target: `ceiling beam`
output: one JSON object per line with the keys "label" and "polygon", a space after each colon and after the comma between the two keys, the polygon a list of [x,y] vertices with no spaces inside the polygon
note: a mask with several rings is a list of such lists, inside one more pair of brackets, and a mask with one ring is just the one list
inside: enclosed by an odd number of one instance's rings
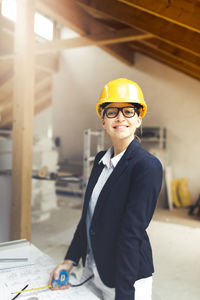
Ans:
{"label": "ceiling beam", "polygon": [[100,48],[105,49],[103,48],[105,47],[106,52],[111,54],[114,57],[123,63],[129,66],[133,65],[134,63],[134,52],[132,48],[128,45],[124,46],[124,44],[112,44],[114,45],[104,46]]}
{"label": "ceiling beam", "polygon": [[[1,63],[0,81],[0,86],[4,84],[5,82],[6,84],[6,81],[13,77],[13,66],[12,64],[8,64],[4,69],[4,65],[3,67]],[[5,66],[5,63],[4,64]]]}
{"label": "ceiling beam", "polygon": [[12,110],[11,113],[5,112],[7,111],[3,111],[1,112],[0,110],[0,117],[1,115],[0,122],[0,127],[1,129],[9,126],[10,128],[12,124],[13,115],[12,117]]}
{"label": "ceiling beam", "polygon": [[65,26],[70,28],[76,32],[82,35],[83,34],[89,34],[93,32],[98,30],[97,22],[92,18],[83,13],[82,9],[74,2],[76,1],[68,0],[61,0],[57,1],[53,0],[37,0],[36,5],[37,10],[46,15],[47,15],[55,21]]}
{"label": "ceiling beam", "polygon": [[5,17],[1,14],[0,15],[0,27],[9,32],[12,33],[14,32],[14,26],[15,28],[14,23],[15,22],[13,22],[7,18]]}
{"label": "ceiling beam", "polygon": [[0,56],[8,56],[13,54],[14,44],[14,38],[13,33],[11,33],[0,28]]}
{"label": "ceiling beam", "polygon": [[[0,128],[8,127],[12,127],[13,121],[13,117],[12,112],[13,114],[12,108],[12,104],[10,103],[6,110],[0,111],[0,117],[1,115],[0,124]],[[51,94],[43,94],[42,97],[37,100],[37,101],[34,105],[34,113],[35,115],[39,113],[50,106],[52,103],[51,96],[52,98]]]}
{"label": "ceiling beam", "polygon": [[[96,35],[100,34],[99,39],[103,39],[101,38],[107,39],[107,44],[110,44],[115,42],[119,42],[120,37],[122,42],[127,41],[127,38],[131,39],[135,39],[135,33],[134,29],[124,37],[122,35],[127,33],[125,32],[114,33],[112,28],[97,21],[84,12],[74,1],[68,0],[61,0],[57,2],[53,0],[37,0],[36,4],[37,10],[44,14],[48,16],[59,23],[69,27],[77,32],[82,35],[91,34],[90,38],[95,41]],[[79,47],[88,44],[95,45],[85,37],[81,37],[80,40],[76,40],[66,41],[61,41],[49,42],[53,44],[50,44],[42,45],[37,44],[38,49],[46,48],[44,50],[38,51],[38,54],[46,53],[46,50],[56,49],[60,50],[73,47]],[[104,46],[103,49],[112,55],[119,58],[120,51],[123,55],[122,46],[119,52],[115,47],[108,47],[108,48]],[[9,49],[7,53],[4,51],[0,57],[0,60],[5,60],[10,59],[14,56]],[[136,37],[136,39],[150,37],[142,34],[141,37]],[[5,26],[10,26],[11,31],[12,29],[10,22],[6,23],[5,20]],[[125,57],[123,56],[121,61],[126,62]],[[123,51],[125,52],[130,52],[130,48]],[[42,64],[38,64],[38,67],[43,68]],[[101,40],[95,44],[99,44],[101,46]],[[102,45],[105,45],[106,42],[102,41]],[[130,62],[127,58],[127,64],[130,64]],[[105,33],[109,36],[106,38]],[[111,41],[111,37],[113,37],[113,41]],[[108,35],[109,31],[111,36]]]}
{"label": "ceiling beam", "polygon": [[14,77],[10,78],[6,81],[0,86],[0,108],[2,105],[2,100],[3,102],[6,97],[7,99],[7,97],[12,95],[13,87],[13,78]]}
{"label": "ceiling beam", "polygon": [[125,43],[123,42],[138,40],[152,38],[153,36],[152,34],[148,34],[139,32],[135,32],[137,31],[133,29],[125,29],[121,30],[112,32],[107,32],[107,31],[100,34],[96,35],[95,34],[81,37],[63,40],[59,40],[51,41],[45,43],[39,44],[36,47],[36,53],[42,53],[59,51],[78,47],[90,46],[93,45],[100,46],[113,44],[120,43]]}
{"label": "ceiling beam", "polygon": [[[37,0],[37,10],[41,12],[46,14],[54,20],[63,25],[70,28],[75,31],[81,35],[96,34],[96,35],[103,32],[113,31],[113,28],[103,24],[92,17],[85,12],[75,1],[69,0],[61,0],[57,1],[53,0]],[[105,46],[100,46],[103,50],[114,56],[119,56],[120,51],[116,52],[115,47],[111,47]],[[122,57],[122,61],[126,62],[126,58]],[[130,48],[124,51],[130,52]],[[127,58],[127,64],[130,64],[130,62]],[[132,53],[132,57],[133,55],[135,53]],[[122,46],[125,47],[127,46]]]}
{"label": "ceiling beam", "polygon": [[[43,70],[49,73],[54,73],[58,71],[59,57],[59,53],[45,53],[45,51],[42,51],[41,50],[42,54],[38,53],[35,58],[35,65],[37,69]],[[8,61],[12,64],[13,61],[15,56],[13,50],[11,52],[10,50],[2,52],[0,48],[0,63],[4,62],[8,62]],[[47,52],[53,52],[51,51],[46,51]],[[47,44],[45,43],[44,43],[45,45]],[[0,80],[1,82],[1,78]]]}
{"label": "ceiling beam", "polygon": [[200,57],[194,55],[190,53],[188,56],[188,52],[185,51],[181,49],[175,47],[169,44],[154,38],[151,39],[146,40],[142,40],[140,41],[141,43],[150,47],[156,49],[165,54],[174,58],[175,58],[181,62],[185,63],[194,68],[200,69]]}
{"label": "ceiling beam", "polygon": [[35,94],[35,103],[34,101],[35,105],[41,97],[45,97],[45,99],[47,95],[52,95],[52,86],[50,81],[49,84],[45,86],[36,93]]}
{"label": "ceiling beam", "polygon": [[[35,109],[35,108],[38,104],[38,102],[41,108],[43,107],[40,104],[47,100],[45,99],[47,98],[51,98],[52,82],[52,77],[48,75],[42,78],[36,82],[35,90],[34,95],[34,111],[35,113],[39,110]],[[5,126],[12,125],[13,116],[13,91],[12,89],[13,79],[10,80],[12,81],[7,83],[11,85],[11,91],[2,98],[0,104],[0,117],[1,115],[0,122],[0,126],[1,128]],[[10,87],[7,88],[10,90]],[[0,92],[2,92],[1,90],[0,88]]]}
{"label": "ceiling beam", "polygon": [[189,1],[187,0],[178,0],[180,1],[174,0],[169,1],[163,0],[156,1],[148,0],[116,0],[121,2],[150,14],[183,27],[195,32],[200,33],[200,5],[194,0]]}
{"label": "ceiling beam", "polygon": [[50,105],[51,107],[52,102],[51,97],[48,98],[47,96],[42,102],[38,102],[34,108],[34,111],[35,115],[39,113],[45,109],[47,109]]}
{"label": "ceiling beam", "polygon": [[176,24],[171,23],[164,19],[151,15],[148,13],[135,8],[130,9],[130,7],[125,4],[115,0],[111,0],[107,1],[103,0],[76,0],[79,5],[86,10],[91,8],[96,11],[106,14],[112,18],[117,20],[122,23],[146,32],[150,33],[154,35],[158,38],[173,45],[191,53],[195,55],[200,56],[200,34],[191,31]]}
{"label": "ceiling beam", "polygon": [[139,42],[132,42],[134,43],[130,43],[130,47],[137,51],[165,64],[178,70],[199,80],[200,80],[200,70],[190,66],[186,63],[178,61],[177,59],[170,56],[164,53],[161,53],[159,50],[155,49],[152,48]]}
{"label": "ceiling beam", "polygon": [[35,64],[36,68],[43,70],[49,73],[54,73],[58,71],[59,61],[59,53],[44,53],[46,54],[37,55],[35,58]]}

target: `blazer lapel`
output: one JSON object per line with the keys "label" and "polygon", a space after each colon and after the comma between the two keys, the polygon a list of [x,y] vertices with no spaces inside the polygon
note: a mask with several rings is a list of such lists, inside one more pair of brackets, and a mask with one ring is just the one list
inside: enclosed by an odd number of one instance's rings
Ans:
{"label": "blazer lapel", "polygon": [[[85,194],[85,199],[83,209],[83,216],[86,217],[88,206],[91,196],[92,192],[99,177],[104,167],[103,163],[100,163],[100,165],[97,161],[97,163],[93,168],[88,182]],[[101,159],[100,157],[99,161]]]}
{"label": "blazer lapel", "polygon": [[95,209],[93,217],[93,221],[96,218],[100,211],[103,205],[106,198],[106,195],[108,195],[111,189],[114,188],[115,184],[117,183],[117,179],[121,176],[126,169],[128,165],[129,161],[135,153],[136,150],[138,146],[140,147],[139,143],[134,139],[130,144],[125,152],[123,156],[120,160],[105,184],[99,196]]}

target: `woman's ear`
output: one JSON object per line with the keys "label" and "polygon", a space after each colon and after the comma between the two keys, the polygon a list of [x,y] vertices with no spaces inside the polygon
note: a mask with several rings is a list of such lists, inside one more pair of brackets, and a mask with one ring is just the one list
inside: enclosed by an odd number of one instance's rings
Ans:
{"label": "woman's ear", "polygon": [[142,117],[140,116],[138,116],[137,121],[136,128],[139,128],[141,125],[142,121]]}
{"label": "woman's ear", "polygon": [[102,126],[105,130],[105,122],[104,117],[101,121],[102,122]]}

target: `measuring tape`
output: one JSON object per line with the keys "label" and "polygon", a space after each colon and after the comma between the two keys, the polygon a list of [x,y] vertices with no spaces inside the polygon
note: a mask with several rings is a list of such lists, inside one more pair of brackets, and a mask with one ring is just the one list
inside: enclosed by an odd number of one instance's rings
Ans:
{"label": "measuring tape", "polygon": [[61,270],[59,274],[59,276],[58,280],[54,280],[56,279],[53,277],[52,284],[52,288],[56,288],[60,286],[68,285],[69,283],[69,275],[67,271],[63,270]]}
{"label": "measuring tape", "polygon": [[47,288],[55,288],[63,286],[68,285],[72,287],[77,287],[82,285],[86,282],[94,277],[94,275],[92,275],[82,282],[78,284],[74,285],[70,283],[69,282],[69,275],[67,271],[65,270],[61,270],[59,274],[59,277],[57,281],[53,276],[52,283],[52,285],[44,286],[45,287],[34,288],[26,290],[23,290],[16,292],[11,293],[14,294],[28,292],[39,290]]}

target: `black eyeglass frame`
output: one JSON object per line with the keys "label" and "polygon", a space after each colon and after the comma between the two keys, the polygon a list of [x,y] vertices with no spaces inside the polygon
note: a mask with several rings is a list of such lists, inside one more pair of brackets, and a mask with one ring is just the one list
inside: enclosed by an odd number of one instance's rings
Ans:
{"label": "black eyeglass frame", "polygon": [[[123,116],[127,118],[131,118],[135,116],[135,114],[136,112],[139,116],[139,110],[136,108],[132,106],[128,106],[124,107],[108,107],[104,109],[103,114],[103,118],[106,114],[106,117],[110,119],[115,118],[117,117],[120,111],[122,112]],[[125,115],[123,110],[128,108],[132,108],[134,110],[134,114],[130,116],[127,116]],[[111,117],[107,115],[107,111],[110,109],[117,109],[117,112],[115,116]]]}

